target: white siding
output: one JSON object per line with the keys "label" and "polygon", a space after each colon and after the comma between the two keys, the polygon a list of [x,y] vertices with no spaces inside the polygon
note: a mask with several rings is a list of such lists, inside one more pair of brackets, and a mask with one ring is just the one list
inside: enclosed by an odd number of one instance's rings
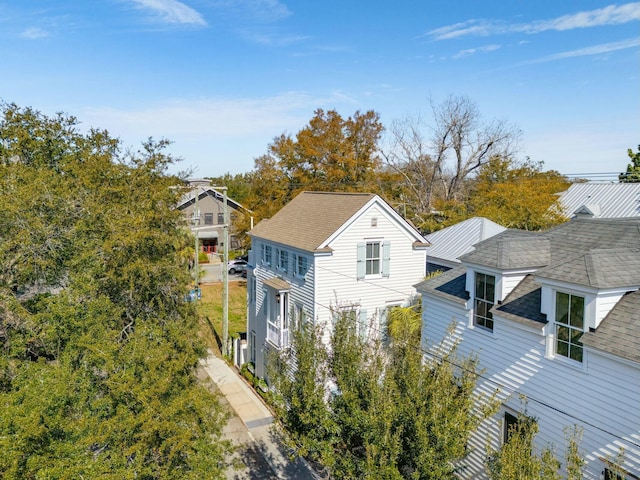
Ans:
{"label": "white siding", "polygon": [[[588,463],[585,470],[585,478],[599,479],[604,468],[603,458],[615,458],[619,447],[625,448],[626,469],[635,475],[640,475],[640,372],[640,366],[627,363],[589,351],[585,353],[586,368],[579,364],[572,364],[564,358],[545,358],[545,338],[540,330],[527,328],[496,316],[493,334],[468,326],[467,313],[462,307],[446,303],[437,298],[423,295],[423,336],[426,348],[433,348],[446,333],[446,329],[453,318],[456,322],[456,333],[462,340],[459,349],[461,355],[478,354],[481,368],[485,370],[478,384],[478,391],[489,393],[501,388],[500,397],[504,404],[516,411],[523,411],[519,395],[524,394],[528,399],[526,407],[528,414],[538,419],[540,430],[536,440],[538,446],[553,444],[562,462],[566,443],[563,428],[578,425],[584,429],[581,449]],[[473,438],[470,457],[465,463],[468,467],[462,478],[482,478],[482,465],[487,436],[491,434],[492,442],[496,447],[501,437],[500,423],[503,413],[502,409],[500,414],[486,422]]]}
{"label": "white siding", "polygon": [[[410,237],[395,221],[386,215],[378,206],[374,205],[362,215],[339,236],[331,242],[332,256],[316,257],[316,293],[317,319],[330,325],[332,307],[349,303],[359,305],[361,309],[365,309],[369,317],[376,316],[378,309],[383,308],[388,304],[406,303],[415,293],[413,286],[424,278],[426,266],[426,252],[413,249],[414,238]],[[388,277],[378,276],[368,276],[361,280],[357,280],[357,245],[368,240],[390,241],[390,269]],[[375,216],[377,225],[373,227],[371,220]],[[372,326],[377,330],[377,323]]]}

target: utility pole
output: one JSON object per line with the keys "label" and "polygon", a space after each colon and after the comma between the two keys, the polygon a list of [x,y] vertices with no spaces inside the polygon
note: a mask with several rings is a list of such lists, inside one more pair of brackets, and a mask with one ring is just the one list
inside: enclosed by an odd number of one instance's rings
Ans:
{"label": "utility pole", "polygon": [[230,221],[229,217],[227,195],[227,186],[221,188],[223,195],[223,216],[224,220],[223,231],[223,240],[224,244],[223,257],[223,309],[223,356],[227,357],[229,353],[228,348],[228,273],[229,225]]}
{"label": "utility pole", "polygon": [[197,302],[198,298],[199,288],[199,223],[200,217],[199,213],[198,204],[199,189],[200,188],[196,187],[195,192],[195,203],[193,215],[194,225],[195,240],[194,259],[195,257],[194,264],[195,268],[194,273],[194,281],[195,285],[194,290],[194,302]]}

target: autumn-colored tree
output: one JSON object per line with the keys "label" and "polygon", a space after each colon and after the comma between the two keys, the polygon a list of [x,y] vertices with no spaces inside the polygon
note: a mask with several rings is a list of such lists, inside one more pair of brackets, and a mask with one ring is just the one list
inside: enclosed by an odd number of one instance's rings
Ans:
{"label": "autumn-colored tree", "polygon": [[619,175],[619,181],[623,183],[632,183],[640,182],[640,145],[638,145],[638,152],[634,153],[631,148],[627,150],[628,157],[631,159],[631,163],[628,164],[626,172]]}
{"label": "autumn-colored tree", "polygon": [[567,220],[560,209],[558,194],[566,190],[570,184],[566,178],[556,171],[543,171],[543,164],[529,161],[519,164],[511,160],[500,157],[494,157],[479,170],[468,205],[472,215],[486,217],[506,227],[527,230],[540,230],[549,228]]}
{"label": "autumn-colored tree", "polygon": [[357,112],[351,117],[344,118],[334,110],[326,111],[318,108],[309,123],[294,136],[284,134],[277,136],[269,146],[269,152],[255,160],[255,166],[251,174],[251,186],[246,206],[254,212],[255,221],[270,217],[302,190],[325,191],[375,191],[378,187],[378,171],[380,164],[378,153],[378,143],[383,127],[379,120],[379,115],[371,110],[365,113]]}

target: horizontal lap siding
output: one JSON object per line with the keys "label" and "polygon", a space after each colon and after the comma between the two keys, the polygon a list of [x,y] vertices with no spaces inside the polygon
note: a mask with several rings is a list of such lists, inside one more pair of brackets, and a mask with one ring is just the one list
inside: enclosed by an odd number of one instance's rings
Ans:
{"label": "horizontal lap siding", "polygon": [[[316,258],[318,318],[327,322],[331,321],[330,307],[347,303],[355,303],[367,311],[368,317],[376,316],[377,309],[385,307],[390,302],[405,302],[416,294],[413,286],[424,278],[426,266],[425,252],[412,249],[414,239],[401,229],[393,219],[374,206],[331,243],[332,256]],[[357,245],[368,240],[377,240],[390,241],[390,276],[357,280]],[[377,227],[371,227],[371,220],[374,216],[377,221]]]}
{"label": "horizontal lap siding", "polygon": [[[624,446],[629,464],[625,465],[632,474],[640,475],[640,449],[628,441],[617,439],[616,435],[640,444],[640,370],[592,352],[586,353],[587,371],[578,364],[576,369],[558,359],[544,358],[545,348],[544,338],[541,334],[524,330],[516,324],[496,317],[493,334],[488,334],[476,328],[468,328],[467,312],[463,308],[445,303],[425,295],[423,309],[423,338],[427,338],[426,347],[434,346],[443,336],[453,316],[457,321],[456,334],[462,341],[458,351],[462,355],[478,353],[481,368],[485,370],[478,384],[478,391],[491,392],[501,386],[500,399],[508,406],[517,411],[524,409],[519,395],[524,394],[528,399],[526,407],[528,414],[538,419],[540,429],[536,439],[538,447],[548,444],[554,445],[562,462],[566,443],[563,428],[577,424],[585,428],[581,448],[589,463],[586,468],[585,478],[599,478],[604,467],[598,458],[607,456],[615,457],[618,446]],[[502,410],[497,418],[486,422],[471,442],[474,453],[471,459],[472,466],[463,477],[478,478],[482,469],[482,458],[489,431],[494,437],[494,443],[501,436],[499,422],[503,414]]]}

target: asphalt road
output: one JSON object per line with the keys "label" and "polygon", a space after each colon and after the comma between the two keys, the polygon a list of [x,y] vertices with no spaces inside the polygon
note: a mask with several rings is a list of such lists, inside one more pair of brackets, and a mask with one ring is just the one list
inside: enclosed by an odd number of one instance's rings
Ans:
{"label": "asphalt road", "polygon": [[[222,282],[222,264],[218,263],[210,263],[208,264],[200,264],[201,277],[200,280],[203,283],[207,283]],[[238,281],[245,280],[239,272],[235,274],[229,274],[228,277],[230,282],[234,281]]]}

